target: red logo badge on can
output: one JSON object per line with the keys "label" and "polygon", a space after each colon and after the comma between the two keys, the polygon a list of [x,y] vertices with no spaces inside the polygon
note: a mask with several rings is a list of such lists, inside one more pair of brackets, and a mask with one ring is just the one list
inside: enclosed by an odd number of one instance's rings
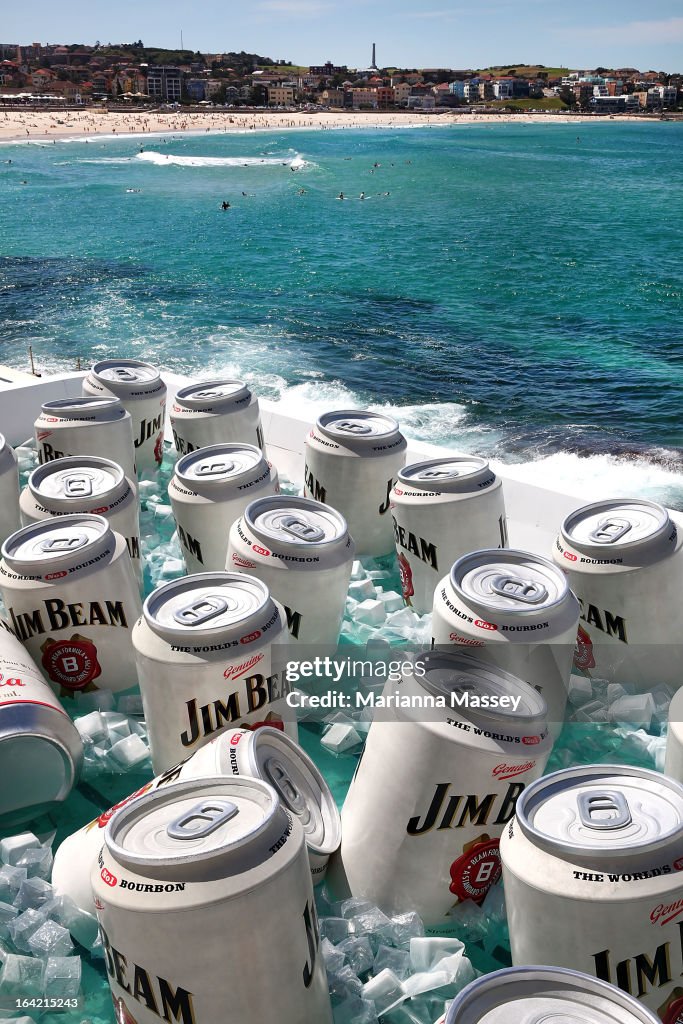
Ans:
{"label": "red logo badge on can", "polygon": [[255,544],[252,546],[254,551],[258,554],[265,556],[270,556],[271,552],[267,549]]}
{"label": "red logo badge on can", "polygon": [[106,868],[102,868],[101,873],[101,878],[107,885],[114,888],[117,884],[118,879],[110,872]]}
{"label": "red logo badge on can", "polygon": [[404,554],[400,554],[398,558],[400,578],[402,593],[405,601],[407,605],[411,605],[410,599],[414,594],[414,590],[412,576],[412,571],[409,563]]}
{"label": "red logo badge on can", "polygon": [[54,641],[48,640],[42,648],[43,652],[41,662],[51,681],[58,683],[66,689],[75,691],[83,689],[102,673],[98,660],[96,646],[86,638],[76,635],[67,641]]}
{"label": "red logo badge on can", "polygon": [[502,871],[499,850],[499,840],[483,835],[480,840],[473,843],[450,867],[451,883],[449,887],[451,892],[461,900],[471,899],[478,904],[482,903],[490,888],[500,879]]}
{"label": "red logo badge on can", "polygon": [[257,639],[261,636],[261,630],[256,630],[251,633],[240,638],[240,644],[247,644]]}
{"label": "red logo badge on can", "polygon": [[491,631],[496,631],[498,626],[485,620],[478,619],[474,619],[474,625],[480,628]]}
{"label": "red logo badge on can", "polygon": [[575,668],[585,671],[595,667],[596,663],[593,655],[592,642],[589,634],[579,625],[573,661]]}
{"label": "red logo badge on can", "polygon": [[62,578],[68,575],[66,571],[56,571],[58,572],[49,573],[44,576],[45,580],[49,581]]}
{"label": "red logo badge on can", "polygon": [[566,559],[574,562],[578,560],[578,556],[577,556],[571,552],[565,550],[563,553],[563,557]]}
{"label": "red logo badge on can", "polygon": [[155,461],[159,464],[161,464],[163,460],[163,431],[157,435],[154,450],[154,455]]}

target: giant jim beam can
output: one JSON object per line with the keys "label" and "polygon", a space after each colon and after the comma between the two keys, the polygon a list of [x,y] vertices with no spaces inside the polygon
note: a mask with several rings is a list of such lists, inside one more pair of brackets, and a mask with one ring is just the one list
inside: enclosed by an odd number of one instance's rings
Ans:
{"label": "giant jim beam can", "polygon": [[133,425],[133,434],[138,475],[141,471],[158,468],[163,458],[163,439],[167,389],[156,368],[147,363],[131,359],[111,359],[95,363],[83,381],[84,394],[99,397],[114,395],[131,414]]}
{"label": "giant jim beam can", "polygon": [[485,460],[477,457],[447,457],[409,465],[399,471],[397,481],[391,494],[391,511],[404,600],[406,604],[421,615],[432,611],[434,591],[445,568],[450,567],[461,556],[475,550],[496,547],[507,547],[506,521],[502,485]]}
{"label": "giant jim beam can", "polygon": [[266,585],[251,576],[222,572],[192,575],[158,587],[145,601],[143,614],[132,632],[154,771],[159,774],[189,756],[219,731],[243,724],[249,729],[266,723],[283,729],[296,738],[296,720],[286,701],[287,685],[283,671],[287,637],[285,616],[282,607],[271,599]]}
{"label": "giant jim beam can", "polygon": [[416,910],[430,930],[440,934],[458,927],[448,912],[460,902],[471,899],[480,904],[491,886],[500,878],[499,839],[525,786],[542,774],[553,744],[547,729],[545,702],[538,692],[520,680],[461,652],[431,652],[411,657],[412,672],[405,668],[400,684],[388,682],[379,701],[361,759],[342,810],[342,841],[340,855],[329,868],[333,889],[369,899],[388,913]]}
{"label": "giant jim beam can", "polygon": [[0,820],[5,824],[30,820],[67,798],[80,771],[83,753],[80,736],[26,649],[14,636],[5,622],[0,619],[0,770],[4,782],[0,799]]}
{"label": "giant jim beam can", "polygon": [[668,684],[677,689],[681,683],[682,631],[681,596],[683,576],[682,539],[665,508],[650,501],[617,499],[598,502],[580,508],[566,518],[554,546],[554,561],[566,574],[571,588],[578,597],[581,607],[575,668],[584,674],[620,683],[633,683],[646,687],[656,684]]}
{"label": "giant jim beam can", "polygon": [[516,814],[501,838],[501,855],[513,963],[557,966],[582,971],[615,985],[642,1001],[668,1024],[682,1020],[683,1005],[683,786],[659,773],[630,766],[599,765],[574,767],[553,773],[532,784],[518,800]]}
{"label": "giant jim beam can", "polygon": [[242,381],[229,379],[196,383],[180,389],[176,394],[170,406],[170,417],[176,449],[181,456],[207,446],[232,442],[254,445],[263,450],[264,442],[258,400]]}
{"label": "giant jim beam can", "polygon": [[39,460],[42,464],[61,458],[75,456],[99,456],[104,454],[121,467],[129,479],[136,480],[132,418],[119,399],[111,397],[87,397],[55,400],[44,403],[34,426],[35,437]]}
{"label": "giant jim beam can", "polygon": [[92,874],[93,896],[101,931],[104,956],[117,1022],[155,1024],[162,1020],[188,1024],[242,1024],[276,1018],[280,1024],[333,1024],[303,829],[281,803],[272,787],[258,779],[215,777],[181,782],[148,794],[118,810],[105,830],[105,841]]}
{"label": "giant jim beam can", "polygon": [[266,461],[260,449],[252,445],[242,444],[215,444],[187,455],[177,461],[168,490],[185,563],[189,572],[200,572],[225,569],[230,527],[254,498],[279,493],[278,472]]}
{"label": "giant jim beam can", "polygon": [[545,1024],[660,1024],[656,1016],[635,999],[611,985],[582,973],[559,968],[529,966],[503,969],[484,976],[469,984],[452,1002],[446,1015],[439,1024]]}
{"label": "giant jim beam can", "polygon": [[56,851],[52,874],[52,883],[62,895],[67,895],[84,911],[92,913],[91,872],[102,844],[103,830],[116,810],[147,792],[178,781],[207,776],[228,775],[259,778],[273,786],[287,810],[298,819],[304,830],[313,884],[318,884],[325,876],[329,856],[338,848],[341,837],[340,816],[330,789],[314,763],[298,745],[280,730],[263,727],[253,731],[242,729],[226,730],[184,761],[168,770],[64,840]]}
{"label": "giant jim beam can", "polygon": [[311,499],[284,496],[262,498],[252,502],[231,528],[226,566],[230,570],[251,573],[266,583],[272,596],[284,605],[291,641],[302,644],[336,645],[339,637],[354,555],[354,545],[342,516],[333,508]]}
{"label": "giant jim beam can", "polygon": [[131,642],[131,630],[141,611],[140,594],[125,541],[101,516],[73,514],[36,523],[13,534],[3,545],[0,566],[0,590],[15,634],[25,645],[61,697],[73,697],[74,692],[102,689],[125,691],[137,685],[134,654]]}
{"label": "giant jim beam can", "polygon": [[19,480],[17,462],[13,448],[8,444],[4,436],[0,433],[0,544],[20,527],[19,498]]}
{"label": "giant jim beam can", "polygon": [[677,690],[669,705],[664,774],[683,784],[683,686]]}
{"label": "giant jim beam can", "polygon": [[304,495],[330,505],[343,515],[356,545],[356,555],[384,556],[394,551],[392,523],[390,513],[390,494],[398,473],[404,464],[407,445],[396,421],[391,417],[368,411],[353,410],[329,412],[321,416],[307,437],[305,447]]}
{"label": "giant jim beam can", "polygon": [[24,525],[72,513],[87,513],[101,515],[109,522],[111,529],[124,537],[139,582],[142,581],[139,516],[136,492],[136,480],[126,478],[121,467],[108,459],[90,456],[62,458],[42,465],[32,472],[20,498],[20,507]]}
{"label": "giant jim beam can", "polygon": [[548,724],[554,736],[558,736],[563,724],[579,614],[579,604],[569,589],[566,578],[551,562],[527,552],[491,549],[471,553],[458,560],[435,589],[432,625],[434,646],[454,644],[467,646],[482,659],[493,663],[525,680],[541,692],[548,706]]}

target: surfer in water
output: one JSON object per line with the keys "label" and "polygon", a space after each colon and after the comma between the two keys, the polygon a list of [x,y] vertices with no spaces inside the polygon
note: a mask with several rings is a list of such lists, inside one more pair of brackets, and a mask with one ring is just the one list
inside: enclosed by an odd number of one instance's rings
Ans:
{"label": "surfer in water", "polygon": [[342,200],[346,199],[343,192],[340,192],[338,197],[337,198],[337,199]]}
{"label": "surfer in water", "polygon": [[221,209],[224,211],[230,208],[230,203],[226,201],[223,201],[221,205]]}

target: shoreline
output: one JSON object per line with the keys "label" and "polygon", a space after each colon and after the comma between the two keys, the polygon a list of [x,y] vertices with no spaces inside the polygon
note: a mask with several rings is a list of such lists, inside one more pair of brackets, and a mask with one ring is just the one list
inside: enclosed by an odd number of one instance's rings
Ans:
{"label": "shoreline", "polygon": [[36,111],[29,109],[0,111],[0,142],[7,143],[58,141],[86,138],[150,137],[173,134],[210,134],[247,133],[251,131],[375,129],[410,129],[422,127],[447,127],[478,124],[587,124],[620,122],[637,123],[656,123],[660,118],[629,115],[589,115],[562,113],[426,113],[422,114],[390,112],[288,112],[264,111],[243,113],[227,110],[194,112],[182,111],[112,111],[87,108],[81,110]]}

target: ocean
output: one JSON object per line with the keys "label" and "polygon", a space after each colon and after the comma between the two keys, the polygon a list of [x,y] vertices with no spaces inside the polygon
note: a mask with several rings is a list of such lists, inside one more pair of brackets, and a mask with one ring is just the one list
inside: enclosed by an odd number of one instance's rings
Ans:
{"label": "ocean", "polygon": [[683,263],[683,124],[608,122],[585,124],[504,124],[405,129],[255,132],[102,138],[0,146],[0,362],[26,369],[29,345],[42,372],[70,369],[112,354],[132,356],[199,376],[240,375],[263,397],[278,399],[296,411],[370,405],[394,412],[408,435],[480,454],[513,467],[518,477],[587,494],[647,496],[683,509]]}

